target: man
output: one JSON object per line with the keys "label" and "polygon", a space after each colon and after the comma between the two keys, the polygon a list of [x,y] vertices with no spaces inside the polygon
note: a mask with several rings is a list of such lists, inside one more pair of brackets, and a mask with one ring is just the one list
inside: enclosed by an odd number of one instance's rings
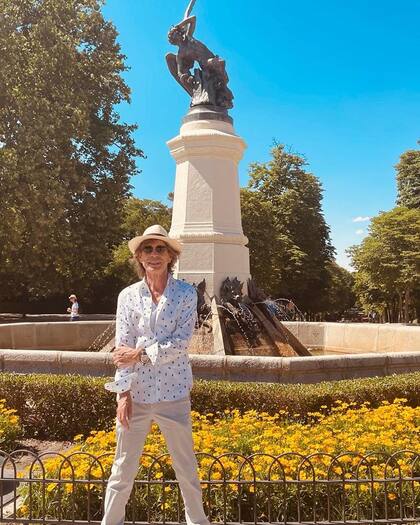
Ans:
{"label": "man", "polygon": [[188,525],[209,525],[203,509],[201,488],[197,471],[197,464],[193,448],[189,393],[192,386],[192,373],[187,350],[195,326],[197,297],[195,290],[191,285],[173,278],[171,273],[181,251],[181,244],[176,240],[170,238],[163,227],[156,225],[147,228],[143,234],[132,239],[128,243],[138,275],[142,280],[124,289],[119,295],[116,319],[116,350],[113,356],[114,363],[118,366],[114,382],[105,384],[105,388],[118,394],[116,431],[117,435],[117,450],[107,488],[102,525],[121,525],[124,521],[125,509],[139,465],[139,460],[152,420],[158,424],[165,438],[185,505],[186,520]]}

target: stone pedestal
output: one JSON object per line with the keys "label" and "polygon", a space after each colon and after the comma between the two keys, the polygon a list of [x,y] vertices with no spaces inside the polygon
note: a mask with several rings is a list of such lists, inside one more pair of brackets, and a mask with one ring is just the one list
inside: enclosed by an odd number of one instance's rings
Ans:
{"label": "stone pedestal", "polygon": [[242,138],[236,135],[230,117],[220,118],[209,113],[202,112],[186,116],[178,136],[167,143],[171,153],[176,162],[176,174],[172,221],[170,236],[183,242],[183,249],[175,276],[191,283],[198,283],[205,277],[208,296],[220,295],[221,284],[226,277],[237,277],[244,285],[245,293],[247,280],[250,276],[249,261],[248,239],[244,236],[241,223],[240,196],[237,167],[246,146]]}

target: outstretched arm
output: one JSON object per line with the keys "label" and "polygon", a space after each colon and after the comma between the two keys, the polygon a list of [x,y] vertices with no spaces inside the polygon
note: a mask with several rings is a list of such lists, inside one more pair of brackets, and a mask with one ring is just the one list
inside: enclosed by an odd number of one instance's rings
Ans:
{"label": "outstretched arm", "polygon": [[187,33],[186,31],[187,36],[192,37],[195,30],[196,24],[196,15],[189,17],[185,20],[186,23],[187,21],[189,25],[188,26]]}
{"label": "outstretched arm", "polygon": [[192,37],[193,34],[195,30],[196,24],[196,16],[194,15],[183,20],[175,26],[177,28],[182,31],[185,31],[186,36]]}
{"label": "outstretched arm", "polygon": [[190,0],[189,4],[186,10],[184,15],[184,19],[187,19],[190,15],[195,4],[196,0]]}

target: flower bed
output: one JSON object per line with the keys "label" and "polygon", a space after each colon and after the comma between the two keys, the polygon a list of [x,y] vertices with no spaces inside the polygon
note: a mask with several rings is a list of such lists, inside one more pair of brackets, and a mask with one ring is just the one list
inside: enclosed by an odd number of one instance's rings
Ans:
{"label": "flower bed", "polygon": [[20,418],[16,414],[16,410],[7,408],[5,399],[0,400],[0,450],[7,452],[13,450],[14,445],[16,441],[21,434]]}
{"label": "flower bed", "polygon": [[[286,409],[290,415],[297,413],[304,417],[309,413],[320,410],[321,406],[333,407],[335,400],[340,399],[348,403],[369,401],[372,406],[378,406],[385,400],[391,402],[396,398],[407,398],[407,404],[414,407],[420,405],[420,372],[390,376],[320,383],[312,385],[291,385],[256,383],[237,383],[222,381],[195,381],[191,396],[193,409],[202,414],[210,412],[221,413],[227,409],[236,408],[242,413],[253,409],[273,415]],[[94,428],[102,430],[112,428],[115,417],[115,395],[104,390],[104,383],[110,379],[70,375],[1,373],[0,378],[0,398],[6,399],[8,406],[17,410],[26,438],[32,438],[62,440],[70,440],[77,434],[89,435],[90,430]]]}
{"label": "flower bed", "polygon": [[[205,503],[210,504],[211,521],[229,520],[237,522],[239,509],[243,520],[253,520],[255,511],[259,521],[312,519],[315,511],[319,520],[341,519],[344,512],[347,519],[376,518],[409,512],[420,506],[420,459],[417,454],[420,435],[420,407],[409,407],[403,398],[392,403],[384,402],[378,407],[372,409],[367,402],[357,408],[354,403],[336,402],[334,408],[321,407],[319,411],[306,414],[311,420],[299,421],[298,414],[277,413],[273,415],[251,411],[241,414],[237,409],[217,415],[193,413],[193,434],[199,462],[200,476],[203,482]],[[45,460],[45,475],[38,470],[37,476],[49,480],[49,483],[32,482],[32,518],[55,517],[60,508],[59,519],[71,519],[74,511],[77,519],[99,519],[105,481],[109,475],[115,447],[115,432],[93,431],[85,441],[82,436],[76,436],[76,445],[66,453],[67,458],[57,457]],[[137,479],[153,481],[149,487],[140,484],[133,493],[131,507],[137,520],[161,521],[164,513],[166,521],[178,521],[178,492],[168,480],[174,480],[169,455],[164,455],[157,461],[153,459],[167,452],[163,438],[155,424],[146,443]],[[27,516],[29,490],[26,484],[22,490],[25,501],[19,514]],[[84,484],[74,483],[74,479],[89,480]],[[271,485],[267,480],[277,481]]]}

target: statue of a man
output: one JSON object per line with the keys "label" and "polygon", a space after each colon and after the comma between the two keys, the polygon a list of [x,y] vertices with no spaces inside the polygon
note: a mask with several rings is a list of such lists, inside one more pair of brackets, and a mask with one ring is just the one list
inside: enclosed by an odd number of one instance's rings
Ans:
{"label": "statue of a man", "polygon": [[[191,0],[183,20],[171,28],[168,34],[168,39],[171,44],[178,46],[178,54],[168,53],[166,59],[170,72],[174,77],[191,96],[191,106],[204,105],[211,105],[226,109],[232,108],[233,94],[227,86],[228,78],[225,68],[225,61],[213,53],[201,42],[193,37],[196,25],[196,16],[189,16],[195,1]],[[195,63],[200,66],[191,71]]]}

